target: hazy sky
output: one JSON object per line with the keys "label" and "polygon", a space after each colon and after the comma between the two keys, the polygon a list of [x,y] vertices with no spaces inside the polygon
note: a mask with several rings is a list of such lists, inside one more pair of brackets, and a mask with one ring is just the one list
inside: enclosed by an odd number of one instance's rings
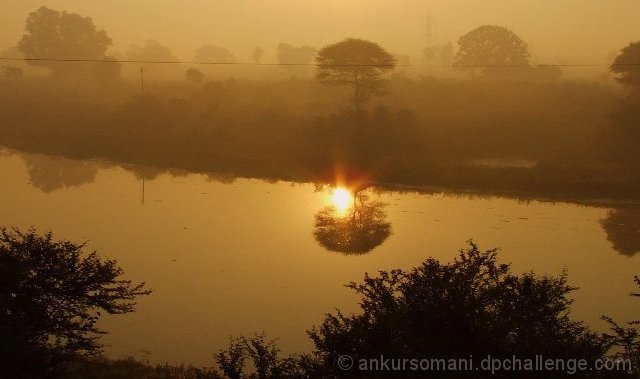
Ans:
{"label": "hazy sky", "polygon": [[92,17],[98,27],[107,31],[114,41],[113,51],[124,52],[130,45],[141,44],[150,37],[168,46],[182,59],[193,59],[193,50],[205,43],[228,47],[240,61],[249,61],[254,46],[261,45],[267,52],[264,61],[274,61],[274,47],[280,42],[318,47],[349,36],[366,38],[377,42],[395,53],[418,56],[425,43],[427,13],[431,12],[433,19],[433,35],[439,42],[454,41],[462,34],[482,24],[496,24],[511,28],[529,43],[535,61],[550,63],[604,63],[607,55],[634,40],[640,40],[640,0],[385,0],[114,0],[104,1],[84,0],[0,0],[0,51],[15,44],[22,34],[27,14],[43,5]]}

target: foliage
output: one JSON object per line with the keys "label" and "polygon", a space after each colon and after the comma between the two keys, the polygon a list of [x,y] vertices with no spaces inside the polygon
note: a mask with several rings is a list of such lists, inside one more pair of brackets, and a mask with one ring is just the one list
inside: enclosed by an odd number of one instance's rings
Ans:
{"label": "foliage", "polygon": [[514,275],[507,264],[498,264],[496,250],[482,251],[471,241],[469,247],[450,263],[444,265],[431,257],[411,271],[396,270],[379,272],[378,276],[365,275],[363,283],[352,283],[347,286],[361,296],[361,313],[352,315],[328,314],[321,325],[312,329],[309,333],[318,351],[323,357],[327,374],[340,373],[334,365],[339,355],[348,354],[356,361],[358,357],[421,358],[427,357],[450,358],[485,357],[490,354],[494,358],[517,356],[522,359],[543,353],[548,358],[583,358],[591,361],[602,356],[606,348],[603,339],[591,332],[582,323],[569,320],[569,307],[572,301],[566,296],[575,289],[567,284],[566,273],[556,277],[531,274]]}
{"label": "foliage", "polygon": [[[284,358],[279,357],[280,350],[275,346],[275,340],[267,340],[265,333],[260,333],[248,338],[242,336],[238,338],[230,338],[230,343],[228,348],[219,352],[215,355],[215,360],[224,374],[231,379],[237,379],[248,376],[250,378],[264,379],[269,378],[301,378],[305,377],[304,358],[297,356],[291,356]],[[251,360],[255,370],[255,374],[249,375],[245,375],[245,361],[249,357]]]}
{"label": "foliage", "polygon": [[379,94],[384,83],[383,76],[394,69],[396,64],[396,59],[378,44],[360,39],[349,38],[342,41],[326,46],[319,51],[316,60],[318,80],[323,83],[333,85],[346,85],[354,87],[354,95],[353,99],[356,111],[360,112],[360,106],[374,94]]}
{"label": "foliage", "polygon": [[615,59],[613,63],[610,67],[610,71],[617,75],[615,79],[622,84],[634,90],[640,90],[640,41],[636,41],[623,48],[620,54]]}
{"label": "foliage", "polygon": [[[611,358],[616,359],[631,360],[631,371],[637,375],[640,375],[640,331],[636,325],[640,325],[640,320],[627,322],[627,326],[621,326],[610,317],[604,316],[602,318],[609,324],[611,333],[607,335],[613,348],[617,350]],[[640,286],[640,277],[638,275],[633,279],[637,286]],[[640,293],[634,292],[630,296],[640,297]]]}
{"label": "foliage", "polygon": [[285,43],[279,43],[276,49],[277,51],[277,59],[280,64],[308,64],[313,60],[316,53],[316,49],[310,46],[306,46],[295,47],[289,44]]}
{"label": "foliage", "polygon": [[107,359],[103,357],[91,357],[78,362],[74,362],[67,367],[61,375],[66,379],[129,379],[133,378],[158,379],[219,379],[223,377],[213,368],[188,366],[183,365],[177,366],[166,364],[161,364],[153,365],[147,362],[134,359],[132,357],[120,359]]}
{"label": "foliage", "polygon": [[527,45],[521,38],[512,31],[504,27],[491,25],[485,25],[477,28],[460,37],[458,41],[459,49],[454,59],[453,66],[459,69],[474,71],[481,68],[484,75],[496,77],[511,76],[528,68],[530,55]]}
{"label": "foliage", "polygon": [[129,60],[146,61],[164,61],[168,62],[177,61],[177,59],[170,49],[166,46],[162,45],[159,41],[153,39],[149,39],[145,41],[144,45],[140,46],[136,45],[129,48],[124,56]]}
{"label": "foliage", "polygon": [[[256,82],[250,80],[206,82],[201,86],[190,85],[184,79],[185,69],[172,65],[153,65],[150,70],[172,68],[180,71],[180,82],[166,83],[156,82],[153,71],[144,71],[147,97],[155,96],[155,101],[142,101],[132,95],[140,93],[140,82],[122,82],[96,87],[95,83],[79,83],[68,88],[59,88],[57,83],[29,77],[17,83],[23,90],[17,91],[10,85],[0,88],[0,139],[3,145],[15,149],[80,159],[95,158],[166,168],[171,167],[197,172],[215,172],[228,178],[245,177],[300,181],[334,181],[336,165],[351,175],[363,175],[379,183],[440,186],[452,189],[522,194],[558,198],[638,198],[640,185],[633,170],[625,165],[629,160],[613,160],[614,155],[628,150],[618,148],[621,142],[629,144],[629,155],[638,161],[638,109],[621,119],[619,134],[602,125],[618,103],[616,88],[587,80],[529,81],[524,82],[426,78],[389,81],[389,96],[358,113],[350,109],[335,111],[345,105],[336,89],[311,80]],[[519,157],[538,164],[531,168],[515,168],[470,166],[474,159]],[[596,152],[606,140],[604,134],[612,135],[618,147],[599,156]]]}
{"label": "foliage", "polygon": [[195,60],[199,62],[218,63],[235,63],[236,59],[234,55],[226,48],[212,45],[204,45],[195,50]]}
{"label": "foliage", "polygon": [[100,260],[95,251],[83,257],[84,244],[76,244],[67,240],[56,241],[50,232],[39,236],[33,228],[25,232],[3,228],[0,235],[0,339],[3,343],[0,349],[0,372],[3,377],[20,373],[28,373],[40,375],[80,356],[94,355],[100,352],[99,336],[105,333],[96,326],[103,310],[112,315],[133,312],[136,296],[150,294],[144,283],[136,284],[120,278],[124,271],[112,260]]}
{"label": "foliage", "polygon": [[[18,43],[19,48],[26,58],[98,60],[107,59],[105,54],[112,41],[104,31],[97,30],[91,18],[82,16],[74,13],[60,12],[46,7],[42,7],[31,13],[27,19],[25,28],[27,32]],[[91,64],[84,62],[72,64],[68,62],[38,61],[30,61],[31,64],[48,66],[56,75],[65,76],[82,71]]]}
{"label": "foliage", "polygon": [[611,114],[610,133],[605,138],[604,146],[608,157],[618,161],[628,167],[640,168],[640,61],[640,41],[634,42],[623,48],[621,54],[616,57],[609,70],[616,75],[615,79],[629,89],[629,93],[619,102],[618,108]]}

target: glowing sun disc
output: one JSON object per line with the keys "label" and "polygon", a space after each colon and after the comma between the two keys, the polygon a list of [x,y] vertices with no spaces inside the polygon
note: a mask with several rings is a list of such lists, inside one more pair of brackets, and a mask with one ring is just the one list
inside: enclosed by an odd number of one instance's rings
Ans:
{"label": "glowing sun disc", "polygon": [[353,201],[353,197],[350,191],[341,187],[337,187],[333,192],[332,197],[332,201],[335,207],[339,211],[344,211],[352,205]]}

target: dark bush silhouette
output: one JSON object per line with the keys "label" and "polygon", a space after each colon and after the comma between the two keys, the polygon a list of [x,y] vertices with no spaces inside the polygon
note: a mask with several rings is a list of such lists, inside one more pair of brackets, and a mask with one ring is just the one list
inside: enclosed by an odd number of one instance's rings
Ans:
{"label": "dark bush silhouette", "polygon": [[[245,377],[261,379],[274,378],[300,378],[309,377],[304,373],[308,371],[305,367],[306,358],[299,356],[289,356],[285,358],[279,358],[280,350],[276,347],[275,340],[267,340],[265,333],[258,333],[249,338],[243,337],[231,338],[229,346],[226,350],[219,351],[215,356],[215,361],[226,376],[231,379],[237,379]],[[256,373],[249,375],[245,375],[245,362],[247,358],[251,359]]]}
{"label": "dark bush silhouette", "polygon": [[69,365],[60,376],[66,379],[137,379],[141,378],[148,379],[220,379],[224,377],[212,368],[206,367],[196,367],[189,365],[181,365],[177,366],[168,364],[154,364],[144,361],[137,360],[131,357],[115,359],[109,359],[102,357],[92,357]]}
{"label": "dark bush silhouette", "polygon": [[96,326],[102,311],[112,314],[121,314],[133,312],[137,296],[149,294],[144,283],[136,284],[121,278],[123,272],[113,260],[101,260],[95,252],[84,255],[84,244],[77,244],[66,240],[56,241],[50,232],[40,236],[32,228],[25,232],[3,228],[0,234],[0,342],[0,377],[46,377],[70,361],[99,353],[101,349],[98,338],[105,333]]}
{"label": "dark bush silhouette", "polygon": [[[569,320],[569,307],[572,302],[567,296],[575,289],[567,284],[566,273],[559,276],[541,276],[530,273],[516,275],[511,272],[509,265],[497,263],[496,250],[482,251],[473,242],[450,263],[444,264],[432,258],[410,271],[397,270],[382,271],[376,276],[365,275],[363,283],[352,283],[348,286],[360,295],[361,312],[353,315],[329,314],[321,325],[312,329],[309,334],[322,358],[325,375],[342,375],[334,363],[340,355],[347,354],[355,358],[373,358],[383,356],[390,358],[419,358],[423,357],[454,358],[482,357],[486,356],[532,358],[538,353],[550,358],[583,358],[591,361],[602,356],[607,348],[604,339],[591,332],[582,323]],[[537,372],[533,377],[544,377],[544,373]],[[415,377],[423,377],[428,373],[421,373]],[[378,373],[379,377],[386,377],[385,373]],[[558,373],[546,373],[553,377]],[[437,378],[443,374],[435,372]],[[354,369],[350,374],[357,374]]]}
{"label": "dark bush silhouette", "polygon": [[[638,327],[640,320],[628,321],[626,326],[621,325],[608,316],[603,316],[602,319],[606,321],[610,327],[610,334],[606,335],[612,347],[616,349],[612,357],[614,359],[628,360],[631,364],[631,372],[637,376],[640,372],[640,331]],[[640,286],[640,277],[637,276],[633,279],[637,286]],[[634,292],[629,295],[636,297],[640,297],[640,292]]]}

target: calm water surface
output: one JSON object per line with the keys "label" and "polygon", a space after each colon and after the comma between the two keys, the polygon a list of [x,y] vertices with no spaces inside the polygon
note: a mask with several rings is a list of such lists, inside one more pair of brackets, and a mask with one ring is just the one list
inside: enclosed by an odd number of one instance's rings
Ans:
{"label": "calm water surface", "polygon": [[[500,198],[483,198],[391,193],[369,193],[369,202],[385,202],[386,221],[391,225],[392,234],[368,254],[348,255],[327,251],[314,237],[314,215],[332,203],[330,189],[317,190],[315,186],[241,179],[233,181],[199,174],[159,173],[150,169],[126,168],[95,162],[82,162],[44,156],[4,152],[0,157],[0,225],[34,226],[40,231],[52,230],[56,237],[88,242],[88,248],[97,250],[101,256],[116,258],[130,279],[146,281],[154,291],[152,295],[141,299],[135,314],[106,318],[101,326],[110,332],[104,339],[111,356],[134,356],[160,362],[188,362],[211,365],[214,352],[226,346],[228,337],[264,330],[270,337],[277,337],[283,350],[301,352],[312,348],[304,330],[320,323],[324,314],[338,308],[348,312],[357,309],[357,298],[342,284],[361,279],[364,273],[393,268],[411,268],[430,256],[449,262],[471,237],[483,248],[501,247],[501,260],[511,262],[515,272],[531,271],[553,274],[568,270],[570,283],[581,288],[575,295],[573,316],[600,330],[606,325],[598,319],[603,313],[625,321],[640,317],[640,301],[629,297],[633,276],[640,273],[637,251],[640,240],[637,208],[618,210],[564,203],[526,202]],[[142,176],[145,180],[145,199],[142,205]]]}

